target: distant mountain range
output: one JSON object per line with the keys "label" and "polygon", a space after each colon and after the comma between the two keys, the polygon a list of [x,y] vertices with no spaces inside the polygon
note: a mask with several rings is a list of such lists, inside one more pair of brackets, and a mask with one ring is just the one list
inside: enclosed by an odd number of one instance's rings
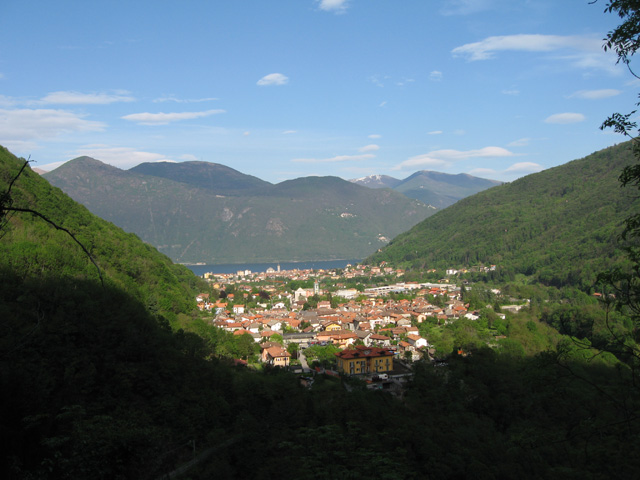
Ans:
{"label": "distant mountain range", "polygon": [[89,157],[79,157],[44,175],[46,179],[99,216],[138,236],[178,262],[227,263],[363,258],[387,243],[392,238],[435,212],[434,208],[392,190],[366,188],[336,177],[308,177],[272,184],[222,165],[204,162],[162,163],[145,163],[127,171],[116,168]]}
{"label": "distant mountain range", "polygon": [[351,182],[371,188],[390,188],[401,193],[410,198],[415,199],[439,209],[447,207],[466,197],[495,186],[502,184],[502,182],[475,177],[467,174],[459,174],[455,175],[424,170],[417,172],[402,180],[385,175],[374,175],[350,180]]}
{"label": "distant mountain range", "polygon": [[618,179],[623,168],[636,162],[628,142],[595,153],[585,158],[521,178],[511,183],[487,190],[466,198],[428,218],[396,238],[379,252],[366,260],[369,264],[384,261],[409,267],[424,268],[467,267],[480,264],[495,264],[508,277],[520,274],[533,277],[542,283],[559,286],[576,285],[587,288],[594,284],[597,274],[611,267],[622,256],[618,240],[623,221],[631,212],[638,212],[640,201],[632,188],[621,189]]}

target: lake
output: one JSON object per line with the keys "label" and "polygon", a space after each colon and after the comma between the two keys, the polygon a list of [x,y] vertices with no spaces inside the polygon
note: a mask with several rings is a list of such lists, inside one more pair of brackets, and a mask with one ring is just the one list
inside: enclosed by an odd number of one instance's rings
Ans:
{"label": "lake", "polygon": [[211,272],[214,273],[235,273],[241,270],[243,271],[248,270],[254,273],[264,272],[270,268],[277,270],[279,264],[281,270],[291,270],[322,269],[326,270],[330,269],[343,268],[348,264],[355,265],[362,260],[352,259],[350,260],[333,260],[319,261],[297,262],[281,262],[259,263],[235,264],[203,265],[185,265],[197,275],[201,276],[205,273]]}

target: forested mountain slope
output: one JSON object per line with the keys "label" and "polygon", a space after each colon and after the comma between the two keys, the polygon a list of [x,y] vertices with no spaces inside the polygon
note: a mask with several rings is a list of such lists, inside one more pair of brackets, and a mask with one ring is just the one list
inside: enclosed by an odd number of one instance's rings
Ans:
{"label": "forested mountain slope", "polygon": [[[137,237],[94,215],[27,167],[13,185],[11,192],[14,207],[35,210],[57,225],[70,231],[87,249],[99,267],[106,284],[124,289],[153,311],[165,314],[180,312],[195,308],[194,295],[198,279],[186,267],[173,264],[170,259]],[[69,235],[41,219],[34,219],[30,213],[9,213],[0,244],[0,267],[19,272],[25,276],[36,276],[43,279],[78,278],[95,281],[99,280],[98,270],[81,248]],[[0,148],[0,189],[4,190],[19,171],[24,161],[15,157],[4,148]],[[100,164],[99,168],[112,168]]]}
{"label": "forested mountain slope", "polygon": [[[65,164],[44,176],[94,213],[139,236],[178,262],[243,263],[258,261],[307,260],[362,258],[384,245],[394,236],[406,230],[433,212],[429,207],[394,191],[370,189],[333,177],[311,177],[292,180],[273,185],[218,165],[202,163],[144,165],[129,171],[124,171],[83,156]],[[229,181],[221,182],[208,180],[221,170]]]}
{"label": "forested mountain slope", "polygon": [[396,238],[387,246],[366,261],[371,262],[387,261],[417,267],[466,267],[481,264],[495,264],[507,275],[521,273],[537,277],[541,282],[554,285],[579,284],[590,285],[597,274],[619,258],[617,238],[622,229],[622,220],[640,205],[630,192],[621,189],[618,179],[623,167],[634,162],[630,144],[624,143],[595,153],[585,158],[537,173],[469,197],[427,219]]}

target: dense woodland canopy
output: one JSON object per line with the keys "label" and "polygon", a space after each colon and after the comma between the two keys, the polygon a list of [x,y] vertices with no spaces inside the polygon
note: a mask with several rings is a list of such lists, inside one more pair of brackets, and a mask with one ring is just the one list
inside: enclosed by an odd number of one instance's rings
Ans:
{"label": "dense woodland canopy", "polygon": [[413,268],[458,268],[481,265],[496,265],[504,280],[512,280],[519,273],[543,284],[557,286],[577,285],[587,290],[594,284],[598,273],[626,257],[617,238],[623,229],[624,220],[630,212],[637,210],[640,204],[633,192],[621,190],[618,178],[622,170],[636,161],[631,142],[626,142],[563,165],[521,178],[511,183],[495,187],[462,200],[422,222],[394,239],[389,245],[368,259],[368,263],[390,262]]}

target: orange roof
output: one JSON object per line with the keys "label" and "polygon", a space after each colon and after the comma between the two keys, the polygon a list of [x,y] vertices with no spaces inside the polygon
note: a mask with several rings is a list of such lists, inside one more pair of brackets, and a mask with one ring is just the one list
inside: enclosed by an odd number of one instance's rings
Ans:
{"label": "orange roof", "polygon": [[335,354],[338,357],[342,359],[364,358],[383,357],[387,356],[394,357],[394,352],[388,349],[383,348],[371,347],[367,347],[362,345],[358,345],[353,349],[347,349],[342,351]]}

